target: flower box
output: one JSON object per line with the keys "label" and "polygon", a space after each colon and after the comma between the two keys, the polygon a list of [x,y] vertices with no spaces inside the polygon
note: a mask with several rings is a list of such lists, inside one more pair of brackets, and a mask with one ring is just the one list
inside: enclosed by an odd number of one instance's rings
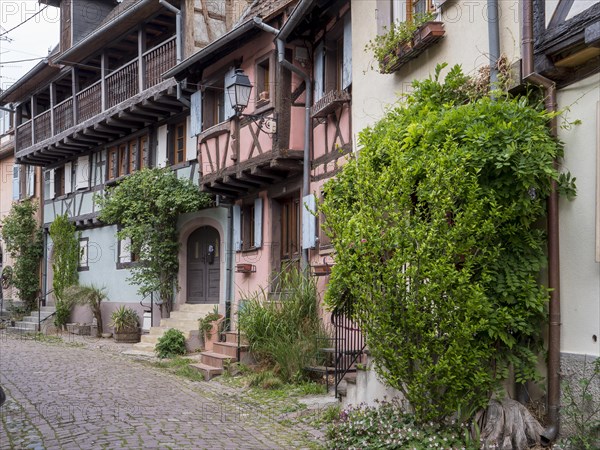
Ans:
{"label": "flower box", "polygon": [[256,272],[256,267],[251,264],[247,264],[243,263],[245,264],[237,264],[236,267],[236,272],[239,273],[252,273]]}
{"label": "flower box", "polygon": [[312,268],[312,275],[315,276],[325,276],[330,274],[331,272],[331,267],[333,266],[326,264],[321,264],[319,265],[313,265]]}

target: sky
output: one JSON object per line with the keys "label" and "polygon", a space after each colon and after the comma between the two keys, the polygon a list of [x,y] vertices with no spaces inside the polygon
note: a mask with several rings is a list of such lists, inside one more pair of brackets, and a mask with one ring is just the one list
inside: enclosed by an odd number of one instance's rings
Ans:
{"label": "sky", "polygon": [[[0,0],[0,26],[5,30],[0,30],[0,71],[0,88],[6,89],[46,56],[51,49],[59,42],[59,9],[49,6],[38,15],[33,17],[35,13],[43,9],[46,5],[40,5],[37,0]],[[31,19],[6,35],[5,32],[18,25],[27,19]],[[22,61],[28,59],[35,59],[31,61]]]}

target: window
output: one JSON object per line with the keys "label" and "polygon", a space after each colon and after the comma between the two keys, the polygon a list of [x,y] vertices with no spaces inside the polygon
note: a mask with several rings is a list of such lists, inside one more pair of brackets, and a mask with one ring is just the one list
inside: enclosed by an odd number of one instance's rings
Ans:
{"label": "window", "polygon": [[300,198],[290,198],[283,201],[281,205],[281,255],[282,259],[291,259],[299,256],[300,228]]}
{"label": "window", "polygon": [[352,40],[351,19],[348,13],[327,34],[315,49],[314,76],[314,93],[315,101],[319,100],[326,94],[332,91],[338,91],[348,89],[351,84],[352,80],[351,76],[352,72]]}
{"label": "window", "polygon": [[422,15],[434,10],[433,0],[377,0],[377,16],[378,34],[382,34],[389,30],[390,26],[393,22],[403,22],[407,20],[411,20],[415,15]]}
{"label": "window", "polygon": [[173,158],[172,164],[178,164],[182,163],[186,161],[186,122],[184,121],[173,126]]}
{"label": "window", "polygon": [[202,129],[205,130],[225,120],[225,96],[223,87],[216,86],[212,86],[204,91],[203,98],[203,106]]}
{"label": "window", "polygon": [[272,84],[270,69],[270,57],[266,57],[259,62],[256,67],[256,82],[255,93],[257,106],[262,106],[269,103],[271,94],[271,82]]}
{"label": "window", "polygon": [[63,166],[54,170],[54,196],[57,197],[65,194],[65,170]]}
{"label": "window", "polygon": [[89,238],[79,238],[79,256],[78,271],[84,271],[89,270],[88,262],[89,258],[88,259]]}
{"label": "window", "polygon": [[[331,239],[323,228],[323,224],[325,223],[325,217],[322,211],[319,211],[318,216],[318,222],[319,250],[326,250],[332,248]],[[324,194],[322,191],[321,196],[319,203],[322,203],[324,200]]]}
{"label": "window", "polygon": [[55,170],[51,169],[44,172],[44,200],[48,200],[53,198],[55,194],[54,187],[54,178]]}
{"label": "window", "polygon": [[91,180],[94,186],[102,184],[105,178],[106,156],[106,151],[100,151],[92,154],[91,165]]}
{"label": "window", "polygon": [[125,268],[130,267],[134,264],[139,261],[139,256],[132,251],[131,239],[127,238],[118,241],[117,269],[121,269]]}
{"label": "window", "polygon": [[0,135],[6,134],[11,128],[12,122],[12,115],[9,111],[0,110]]}
{"label": "window", "polygon": [[233,209],[234,220],[235,246],[237,251],[253,250],[262,246],[262,232],[263,198],[257,198],[242,205],[235,205]]}
{"label": "window", "polygon": [[[107,153],[108,157],[107,164],[107,179],[110,180],[132,173],[144,167],[144,159],[148,159],[148,135],[141,136],[143,137],[133,139],[127,142],[108,148]],[[103,161],[103,155],[101,155],[99,160]],[[185,130],[183,134],[185,139]]]}

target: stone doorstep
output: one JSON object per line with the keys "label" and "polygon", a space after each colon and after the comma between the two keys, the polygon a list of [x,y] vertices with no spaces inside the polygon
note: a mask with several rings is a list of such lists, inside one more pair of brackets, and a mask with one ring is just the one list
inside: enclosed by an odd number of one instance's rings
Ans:
{"label": "stone doorstep", "polygon": [[[226,342],[229,343],[237,344],[238,342],[238,331],[229,331],[223,333],[226,337]],[[247,346],[248,342],[243,333],[240,335],[241,341],[241,345],[243,346]]]}
{"label": "stone doorstep", "polygon": [[224,368],[225,361],[233,362],[237,362],[237,358],[226,355],[219,353],[207,351],[201,353],[201,363],[214,367],[220,368]]}
{"label": "stone doorstep", "polygon": [[200,362],[198,363],[189,364],[189,367],[193,368],[197,370],[203,374],[206,381],[208,381],[214,377],[223,374],[223,368],[216,367],[212,366]]}
{"label": "stone doorstep", "polygon": [[[222,342],[214,342],[213,345],[213,352],[225,355],[232,358],[237,358],[238,354],[238,345],[234,343]],[[240,346],[239,348],[240,352],[247,351],[249,346]]]}

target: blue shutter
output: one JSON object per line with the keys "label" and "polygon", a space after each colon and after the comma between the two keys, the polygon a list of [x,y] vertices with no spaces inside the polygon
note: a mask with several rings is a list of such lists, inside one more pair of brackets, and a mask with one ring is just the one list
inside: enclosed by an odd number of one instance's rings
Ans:
{"label": "blue shutter", "polygon": [[198,91],[191,95],[190,99],[191,103],[191,117],[190,132],[190,136],[196,136],[202,132],[202,91]]}
{"label": "blue shutter", "polygon": [[322,98],[323,94],[324,84],[324,44],[322,40],[318,45],[315,50],[314,57],[314,100],[315,102]]}
{"label": "blue shutter", "polygon": [[253,236],[254,241],[253,246],[256,248],[260,248],[262,245],[262,228],[263,206],[263,198],[258,198],[254,200],[254,238]]}
{"label": "blue shutter", "polygon": [[344,21],[343,46],[343,56],[342,79],[342,88],[347,89],[351,85],[352,81],[352,33],[351,18],[350,14],[346,14]]}
{"label": "blue shutter", "polygon": [[14,165],[13,166],[13,181],[12,188],[13,190],[12,195],[12,199],[15,200],[19,200],[20,196],[20,166],[16,164]]}
{"label": "blue shutter", "polygon": [[225,73],[223,94],[224,114],[224,120],[228,120],[235,116],[235,111],[232,106],[227,94],[225,91],[227,86],[235,74],[235,69],[236,68],[232,67]]}
{"label": "blue shutter", "polygon": [[232,209],[233,213],[233,229],[234,251],[242,251],[241,226],[241,209],[239,205],[234,205]]}
{"label": "blue shutter", "polygon": [[303,197],[302,218],[302,248],[305,249],[314,248],[316,244],[316,200],[313,193]]}

